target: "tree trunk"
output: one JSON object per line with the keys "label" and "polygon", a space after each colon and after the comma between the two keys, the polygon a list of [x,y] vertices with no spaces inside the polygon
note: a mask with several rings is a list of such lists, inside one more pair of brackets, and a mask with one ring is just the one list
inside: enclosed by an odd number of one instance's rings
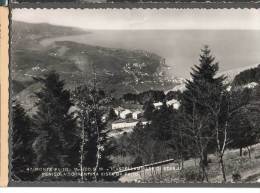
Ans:
{"label": "tree trunk", "polygon": [[81,145],[81,148],[80,152],[81,150],[80,155],[81,153],[80,158],[80,169],[81,177],[81,181],[84,181],[84,173],[83,169],[84,169],[83,165],[84,153],[84,148],[83,141]]}
{"label": "tree trunk", "polygon": [[247,147],[249,157],[251,160],[251,152],[250,147]]}
{"label": "tree trunk", "polygon": [[184,160],[182,155],[181,158],[181,171],[184,167]]}
{"label": "tree trunk", "polygon": [[206,178],[206,182],[208,182],[208,177],[206,169],[206,167],[203,162],[204,158],[205,159],[203,155],[203,152],[202,155],[200,159],[200,167],[202,171],[202,183]]}
{"label": "tree trunk", "polygon": [[219,162],[220,160],[221,170],[222,168],[223,181],[226,182],[226,177],[225,168],[223,160],[223,154],[222,156],[221,154],[220,158]]}
{"label": "tree trunk", "polygon": [[97,157],[96,162],[96,163],[94,171],[95,182],[96,181],[97,183],[98,179],[98,173],[100,161],[100,153],[99,146],[96,154],[96,159]]}
{"label": "tree trunk", "polygon": [[202,165],[203,179],[202,178],[203,182],[205,178],[207,183],[208,181],[209,183],[208,177],[205,166],[203,165]]}
{"label": "tree trunk", "polygon": [[194,160],[194,166],[196,167],[197,166],[196,157]]}
{"label": "tree trunk", "polygon": [[80,169],[81,177],[81,181],[84,181],[84,154],[85,138],[85,133],[84,116],[81,117],[83,117],[82,119],[83,121],[81,127],[82,131],[80,132],[82,132],[81,134],[81,138],[82,142],[81,140],[80,155]]}
{"label": "tree trunk", "polygon": [[203,152],[203,156],[202,163],[205,167],[208,166],[207,152],[207,150],[204,150]]}

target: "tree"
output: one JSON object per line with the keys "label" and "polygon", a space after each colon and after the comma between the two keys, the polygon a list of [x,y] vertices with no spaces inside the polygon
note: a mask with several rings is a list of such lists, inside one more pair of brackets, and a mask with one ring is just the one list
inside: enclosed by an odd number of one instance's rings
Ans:
{"label": "tree", "polygon": [[219,160],[218,160],[221,166],[223,181],[226,182],[226,175],[224,161],[223,159],[225,151],[227,147],[230,142],[230,139],[228,138],[229,134],[229,126],[228,128],[229,121],[230,111],[229,102],[230,104],[229,97],[229,93],[225,91],[227,89],[224,87],[219,87],[222,89],[218,90],[220,88],[218,87],[212,89],[212,92],[218,93],[218,98],[213,102],[214,106],[209,106],[210,111],[212,116],[214,128],[214,132],[216,144],[216,150],[217,156]]}
{"label": "tree", "polygon": [[[229,96],[230,98],[230,102],[229,104],[230,108],[228,116],[229,122],[230,136],[231,140],[230,147],[236,148],[240,148],[240,156],[242,156],[242,148],[248,148],[249,151],[248,145],[249,146],[257,142],[259,131],[258,132],[259,124],[259,106],[258,97],[254,98],[257,96],[257,87],[254,93],[251,89],[245,88],[243,89],[233,89]],[[248,154],[250,155],[250,150]]]}
{"label": "tree", "polygon": [[232,140],[232,142],[230,145],[231,147],[240,149],[240,156],[242,156],[242,150],[243,148],[247,148],[250,158],[250,146],[257,143],[259,134],[259,110],[258,112],[256,108],[255,110],[255,106],[251,104],[247,104],[234,113],[230,120],[230,136]]}
{"label": "tree", "polygon": [[149,100],[146,104],[145,102],[144,109],[144,118],[148,119],[146,120],[151,120],[153,116],[153,111],[154,113],[155,108],[153,104],[152,100]]}
{"label": "tree", "polygon": [[91,168],[90,175],[85,178],[90,181],[94,180],[97,181],[104,179],[109,180],[115,180],[116,178],[112,176],[102,175],[107,172],[111,172],[112,168],[112,162],[109,158],[114,148],[111,144],[111,141],[107,139],[107,134],[108,130],[106,121],[102,120],[103,115],[109,111],[109,105],[111,101],[111,97],[106,96],[104,92],[95,88],[91,88],[90,86],[83,85],[76,88],[74,92],[74,100],[76,107],[76,114],[78,115],[81,132],[80,151],[80,160],[81,180],[85,180],[83,172],[84,168]]}
{"label": "tree", "polygon": [[182,101],[185,111],[187,117],[190,122],[189,126],[186,128],[190,128],[192,134],[196,140],[195,143],[198,147],[199,156],[201,159],[201,166],[203,173],[204,179],[205,177],[208,182],[205,166],[207,166],[207,155],[209,150],[213,150],[216,143],[216,135],[219,131],[219,125],[220,105],[222,101],[222,93],[226,87],[224,84],[225,77],[221,76],[217,77],[216,76],[218,69],[218,63],[214,62],[215,58],[211,54],[211,52],[207,45],[201,51],[202,53],[199,60],[200,64],[195,66],[192,70],[191,76],[191,80],[187,80],[186,85],[186,90],[183,94],[183,99]]}
{"label": "tree", "polygon": [[28,181],[33,180],[36,176],[33,175],[28,169],[33,167],[34,166],[35,156],[36,156],[34,152],[33,153],[32,145],[35,135],[35,134],[32,129],[31,124],[31,120],[29,116],[28,116],[23,108],[18,102],[14,102],[12,114],[13,114],[12,137],[12,147],[13,145],[12,154],[12,172],[11,174],[13,179],[18,180],[24,181]]}
{"label": "tree", "polygon": [[38,97],[38,101],[36,104],[38,108],[36,113],[33,117],[35,131],[37,131],[37,136],[35,141],[33,145],[34,150],[37,155],[36,166],[42,168],[50,167],[61,168],[68,168],[72,169],[77,167],[78,159],[77,153],[74,149],[78,149],[78,134],[77,129],[76,120],[73,115],[73,113],[69,111],[72,106],[72,102],[70,98],[70,92],[64,89],[64,81],[60,80],[59,76],[56,72],[52,71],[47,74],[42,78],[35,79],[41,83],[42,83],[42,87],[41,91],[37,92],[36,95]]}
{"label": "tree", "polygon": [[138,95],[138,99],[140,104],[144,104],[148,102],[148,101],[157,102],[165,100],[165,95],[163,91],[155,90],[150,90],[143,92],[139,94]]}
{"label": "tree", "polygon": [[138,95],[136,94],[130,93],[126,93],[128,94],[124,94],[122,98],[123,98],[123,100],[127,102],[130,101],[135,102],[136,104],[138,97]]}
{"label": "tree", "polygon": [[170,100],[174,99],[179,100],[182,93],[180,92],[182,91],[177,90],[179,91],[169,91],[166,95],[166,97],[165,97],[167,101]]}
{"label": "tree", "polygon": [[200,162],[200,166],[203,178],[202,177],[202,182],[205,178],[207,182],[208,181],[208,177],[206,169],[207,163],[207,150],[209,143],[213,139],[212,135],[214,134],[210,133],[207,133],[210,118],[208,117],[210,116],[201,116],[198,112],[195,105],[195,101],[194,104],[191,115],[186,113],[185,111],[184,116],[184,120],[183,124],[185,128],[184,132],[186,136],[190,139],[190,146],[191,144],[194,148],[190,151],[194,152],[196,157],[199,157]]}
{"label": "tree", "polygon": [[108,120],[114,120],[118,117],[117,116],[113,108],[110,108],[108,116]]}
{"label": "tree", "polygon": [[163,104],[159,110],[155,110],[153,113],[153,115],[151,121],[151,125],[150,125],[152,136],[155,140],[160,140],[162,143],[171,139],[171,127],[170,129],[172,115],[173,111],[173,108],[167,106],[166,102],[163,102]]}
{"label": "tree", "polygon": [[258,84],[254,90],[252,97],[251,103],[250,101],[251,106],[250,110],[253,112],[250,118],[250,120],[252,124],[257,130],[258,141],[260,141],[260,85]]}
{"label": "tree", "polygon": [[[150,126],[148,125],[143,125],[140,121],[135,127],[129,137],[129,153],[135,157],[139,164],[147,164],[156,161],[155,158],[156,154],[157,155],[161,153],[158,151],[156,151],[156,142],[151,136],[150,130],[149,132]],[[134,163],[132,164],[136,166],[137,163]]]}
{"label": "tree", "polygon": [[249,116],[253,114],[251,113],[250,113],[248,109],[244,108],[243,108],[232,117],[231,122],[231,126],[230,124],[231,130],[231,136],[232,140],[231,147],[240,149],[240,156],[242,156],[242,150],[243,148],[247,148],[249,157],[250,157],[250,146],[257,143],[258,138],[258,128],[255,127],[253,123],[253,122],[250,121],[250,117]]}
{"label": "tree", "polygon": [[[171,133],[171,138],[169,142],[168,141],[169,146],[173,149],[174,155],[175,153],[174,158],[179,160],[181,170],[182,169],[184,168],[184,160],[188,158],[189,156],[194,155],[194,149],[190,139],[185,132],[186,126],[187,125],[183,124],[186,120],[184,119],[182,109],[178,109],[180,110],[174,110],[174,112],[172,113],[170,121],[171,121],[170,125]],[[192,150],[191,151],[188,149],[192,148]]]}

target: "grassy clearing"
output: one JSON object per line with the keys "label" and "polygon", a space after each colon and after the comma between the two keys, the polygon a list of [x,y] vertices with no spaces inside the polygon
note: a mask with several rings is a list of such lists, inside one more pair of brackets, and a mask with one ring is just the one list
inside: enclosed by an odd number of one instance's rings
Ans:
{"label": "grassy clearing", "polygon": [[[198,159],[192,159],[184,161],[184,170],[175,170],[167,171],[162,168],[178,166],[176,163],[167,164],[161,167],[153,168],[146,169],[145,171],[136,172],[130,175],[121,177],[121,181],[126,182],[137,181],[149,183],[184,183],[188,183],[201,182],[201,177],[199,171],[199,163]],[[246,150],[243,151],[243,155],[244,156],[240,157],[238,149],[232,150],[227,150],[224,157],[226,174],[227,178],[227,183],[232,182],[232,174],[240,174],[241,178],[239,182],[252,183],[256,182],[260,177],[260,143],[251,147],[251,157],[250,159]],[[207,169],[208,174],[210,183],[222,183],[223,179],[220,165],[217,158],[213,153],[209,157],[210,162]]]}

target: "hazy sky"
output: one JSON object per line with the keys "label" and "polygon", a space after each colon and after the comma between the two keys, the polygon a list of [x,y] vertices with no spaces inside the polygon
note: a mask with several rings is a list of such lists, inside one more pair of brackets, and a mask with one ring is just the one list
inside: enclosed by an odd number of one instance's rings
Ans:
{"label": "hazy sky", "polygon": [[132,30],[141,29],[260,29],[260,10],[254,9],[175,9],[101,9],[27,9],[13,9],[12,14],[13,19],[16,20],[35,23],[48,23],[56,25],[79,27],[87,29],[134,29]]}

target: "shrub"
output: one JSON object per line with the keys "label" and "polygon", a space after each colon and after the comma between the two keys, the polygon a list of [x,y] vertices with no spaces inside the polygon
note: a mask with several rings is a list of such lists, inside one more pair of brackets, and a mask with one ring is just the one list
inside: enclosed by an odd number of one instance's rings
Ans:
{"label": "shrub", "polygon": [[198,168],[190,167],[188,168],[184,168],[184,169],[180,171],[179,177],[180,179],[184,179],[185,181],[194,182],[198,181],[202,181],[202,177],[203,178],[201,173]]}
{"label": "shrub", "polygon": [[237,182],[241,181],[241,175],[239,171],[234,171],[236,172],[233,172],[232,176],[232,180],[233,182]]}

